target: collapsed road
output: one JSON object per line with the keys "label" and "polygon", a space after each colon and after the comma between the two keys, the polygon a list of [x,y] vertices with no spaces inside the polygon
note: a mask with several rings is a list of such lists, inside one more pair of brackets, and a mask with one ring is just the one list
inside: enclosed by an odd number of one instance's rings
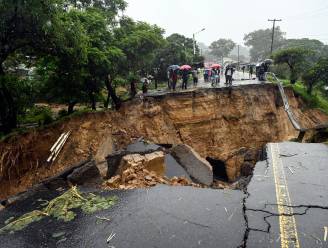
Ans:
{"label": "collapsed road", "polygon": [[[278,88],[273,84],[251,85],[233,88],[201,89],[176,93],[160,93],[126,103],[119,112],[93,114],[71,119],[64,123],[57,124],[44,131],[35,131],[5,140],[0,146],[3,153],[0,177],[2,181],[0,197],[4,199],[0,205],[0,243],[6,247],[219,247],[327,247],[327,215],[328,203],[326,198],[328,149],[325,144],[278,143],[287,140],[294,140],[299,137],[299,133],[288,120]],[[306,108],[303,102],[289,89],[285,89],[289,104],[301,125],[309,130],[321,123],[327,122],[328,117],[320,111]],[[43,163],[49,157],[49,150],[61,134],[69,129],[73,131],[57,161],[51,164]],[[73,199],[63,200],[72,185],[81,185],[73,195]],[[153,142],[141,147],[132,142],[143,137]],[[316,134],[309,132],[301,138],[310,142]],[[18,153],[14,159],[9,149]],[[78,163],[86,158],[88,162]],[[118,198],[112,201],[113,196]]]}
{"label": "collapsed road", "polygon": [[[167,93],[126,102],[119,111],[107,111],[76,116],[50,126],[45,129],[35,130],[8,138],[0,143],[0,199],[4,199],[10,196],[24,191],[43,180],[56,174],[92,156],[99,165],[104,162],[106,156],[125,147],[138,138],[143,137],[157,144],[185,144],[191,146],[202,157],[211,160],[221,161],[225,163],[227,177],[230,182],[237,180],[243,173],[243,168],[252,167],[256,164],[252,161],[252,166],[244,163],[243,157],[238,154],[245,150],[255,153],[269,142],[278,142],[297,139],[299,135],[299,131],[295,129],[287,117],[278,87],[273,84],[253,84],[227,88],[203,88],[185,92]],[[286,88],[285,92],[289,100],[289,105],[301,126],[308,129],[323,123],[328,123],[328,116],[320,110],[308,108],[304,103],[301,98],[294,94],[291,88]],[[51,163],[46,162],[51,154],[50,150],[60,135],[71,130],[70,136],[55,162]],[[313,133],[309,132],[304,137],[303,141],[312,141]]]}
{"label": "collapsed road", "polygon": [[[267,159],[258,163],[255,169],[253,178],[245,191],[231,190],[197,189],[190,187],[177,187],[159,186],[147,189],[139,189],[128,191],[103,191],[92,189],[91,191],[97,194],[118,196],[119,202],[110,209],[89,215],[78,213],[77,218],[69,222],[58,221],[48,217],[12,234],[8,233],[0,235],[1,247],[148,247],[328,247],[325,238],[325,230],[328,222],[327,175],[328,147],[323,144],[303,144],[286,142],[267,144]],[[13,205],[1,211],[0,216],[1,223],[11,217],[16,217],[39,206],[39,199],[48,200],[55,196],[58,192],[43,188],[36,191],[27,198],[18,201]],[[98,223],[99,216],[106,220]],[[84,187],[83,191],[91,190]]]}

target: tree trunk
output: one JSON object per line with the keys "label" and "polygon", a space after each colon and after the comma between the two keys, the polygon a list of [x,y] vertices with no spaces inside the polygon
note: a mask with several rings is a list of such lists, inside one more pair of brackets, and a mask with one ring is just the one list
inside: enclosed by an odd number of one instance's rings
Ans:
{"label": "tree trunk", "polygon": [[0,61],[0,83],[1,81],[0,88],[0,120],[1,124],[0,128],[0,132],[7,133],[11,131],[15,128],[17,128],[17,108],[12,95],[10,91],[7,87],[2,78],[5,74],[5,73],[2,67],[2,61]]}
{"label": "tree trunk", "polygon": [[72,114],[74,111],[74,106],[78,103],[75,101],[70,101],[68,104],[68,115]]}
{"label": "tree trunk", "polygon": [[130,93],[132,98],[134,98],[136,96],[137,92],[136,87],[136,83],[134,79],[132,79],[130,83]]}
{"label": "tree trunk", "polygon": [[313,88],[313,84],[312,83],[308,83],[307,86],[307,91],[309,95],[312,95]]}
{"label": "tree trunk", "polygon": [[110,95],[108,91],[106,102],[105,100],[104,108],[107,109],[108,109],[109,104],[110,100]]}
{"label": "tree trunk", "polygon": [[[112,85],[112,80],[109,74],[108,77],[107,76],[105,83],[106,81],[106,87],[108,91],[108,96],[107,100],[109,103],[109,98],[112,98],[112,100],[116,109],[118,110],[121,106],[121,102],[119,98],[120,97],[117,97],[115,90]],[[107,106],[108,108],[108,105]]]}
{"label": "tree trunk", "polygon": [[91,105],[92,110],[95,110],[96,112],[96,103],[95,94],[92,92],[89,93],[89,94]]}
{"label": "tree trunk", "polygon": [[290,67],[291,72],[290,79],[291,84],[295,84],[298,78],[296,70],[294,70],[294,67]]}

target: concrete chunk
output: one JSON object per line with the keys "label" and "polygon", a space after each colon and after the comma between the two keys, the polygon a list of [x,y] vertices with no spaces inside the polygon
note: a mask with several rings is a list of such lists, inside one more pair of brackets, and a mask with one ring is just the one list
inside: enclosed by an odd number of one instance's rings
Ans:
{"label": "concrete chunk", "polygon": [[171,151],[171,155],[181,164],[193,179],[202,184],[209,186],[213,183],[213,173],[212,166],[196,152],[192,148],[187,145],[178,145],[174,147],[173,147]]}
{"label": "concrete chunk", "polygon": [[96,165],[95,161],[90,161],[90,162],[86,164],[79,168],[76,168],[67,178],[67,180],[73,184],[77,185],[81,185],[98,180],[101,178],[100,173]]}

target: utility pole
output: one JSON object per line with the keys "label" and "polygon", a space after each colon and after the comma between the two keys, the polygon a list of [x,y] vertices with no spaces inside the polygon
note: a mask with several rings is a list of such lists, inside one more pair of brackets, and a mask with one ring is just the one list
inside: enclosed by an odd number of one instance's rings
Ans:
{"label": "utility pole", "polygon": [[195,34],[193,34],[193,51],[194,57],[196,54],[196,45]]}
{"label": "utility pole", "polygon": [[270,19],[267,21],[272,22],[273,22],[272,36],[271,49],[271,56],[273,52],[274,37],[275,31],[275,26],[276,22],[280,22],[283,20],[279,19]]}
{"label": "utility pole", "polygon": [[203,29],[193,34],[193,52],[195,57],[196,53],[196,37],[195,39],[196,34],[200,34],[198,33],[205,31],[205,28],[203,28]]}
{"label": "utility pole", "polygon": [[240,68],[240,45],[238,45],[238,71]]}

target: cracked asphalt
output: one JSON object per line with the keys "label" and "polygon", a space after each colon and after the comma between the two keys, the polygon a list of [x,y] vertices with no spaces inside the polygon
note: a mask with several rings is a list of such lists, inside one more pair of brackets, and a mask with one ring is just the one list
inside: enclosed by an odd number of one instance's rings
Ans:
{"label": "cracked asphalt", "polygon": [[[268,144],[268,159],[257,164],[255,169],[253,178],[247,188],[247,193],[244,208],[247,220],[247,234],[244,241],[244,247],[328,247],[328,242],[324,240],[324,227],[328,225],[328,199],[327,195],[328,185],[328,147],[323,144],[309,144],[291,143],[287,142],[278,144],[279,150],[278,156],[282,163],[282,167],[286,180],[286,185],[280,185],[279,189],[287,187],[290,200],[289,206],[280,207],[280,211],[277,204],[278,200],[275,185],[275,179],[272,155],[272,147]],[[288,230],[290,226],[294,226],[295,230],[285,233],[283,238],[281,234],[282,230]],[[284,218],[293,218],[293,223],[288,223]],[[294,240],[295,232],[298,242]],[[282,175],[275,175],[278,177]]]}
{"label": "cracked asphalt", "polygon": [[[189,247],[249,247],[253,248],[262,247],[328,247],[328,242],[324,240],[324,227],[328,225],[328,199],[327,195],[328,183],[328,147],[323,144],[303,144],[287,142],[267,145],[267,160],[259,162],[256,166],[252,180],[245,191],[229,190],[202,189],[187,187],[170,187],[161,185],[150,189],[141,189],[129,191],[118,191],[104,192],[94,189],[81,189],[105,195],[115,195],[119,196],[119,202],[111,209],[90,215],[86,215],[77,210],[77,219],[66,223],[49,218],[45,218],[39,222],[34,223],[21,231],[10,234],[0,235],[1,247],[107,247]],[[4,225],[4,221],[13,216],[17,217],[38,207],[38,199],[51,199],[59,193],[43,187],[32,194],[27,198],[17,202],[0,212],[0,228]],[[96,217],[107,217],[109,221],[99,221]],[[107,243],[106,241],[111,234],[115,236]],[[279,203],[288,203],[287,206]],[[59,233],[63,236],[53,235]]]}

